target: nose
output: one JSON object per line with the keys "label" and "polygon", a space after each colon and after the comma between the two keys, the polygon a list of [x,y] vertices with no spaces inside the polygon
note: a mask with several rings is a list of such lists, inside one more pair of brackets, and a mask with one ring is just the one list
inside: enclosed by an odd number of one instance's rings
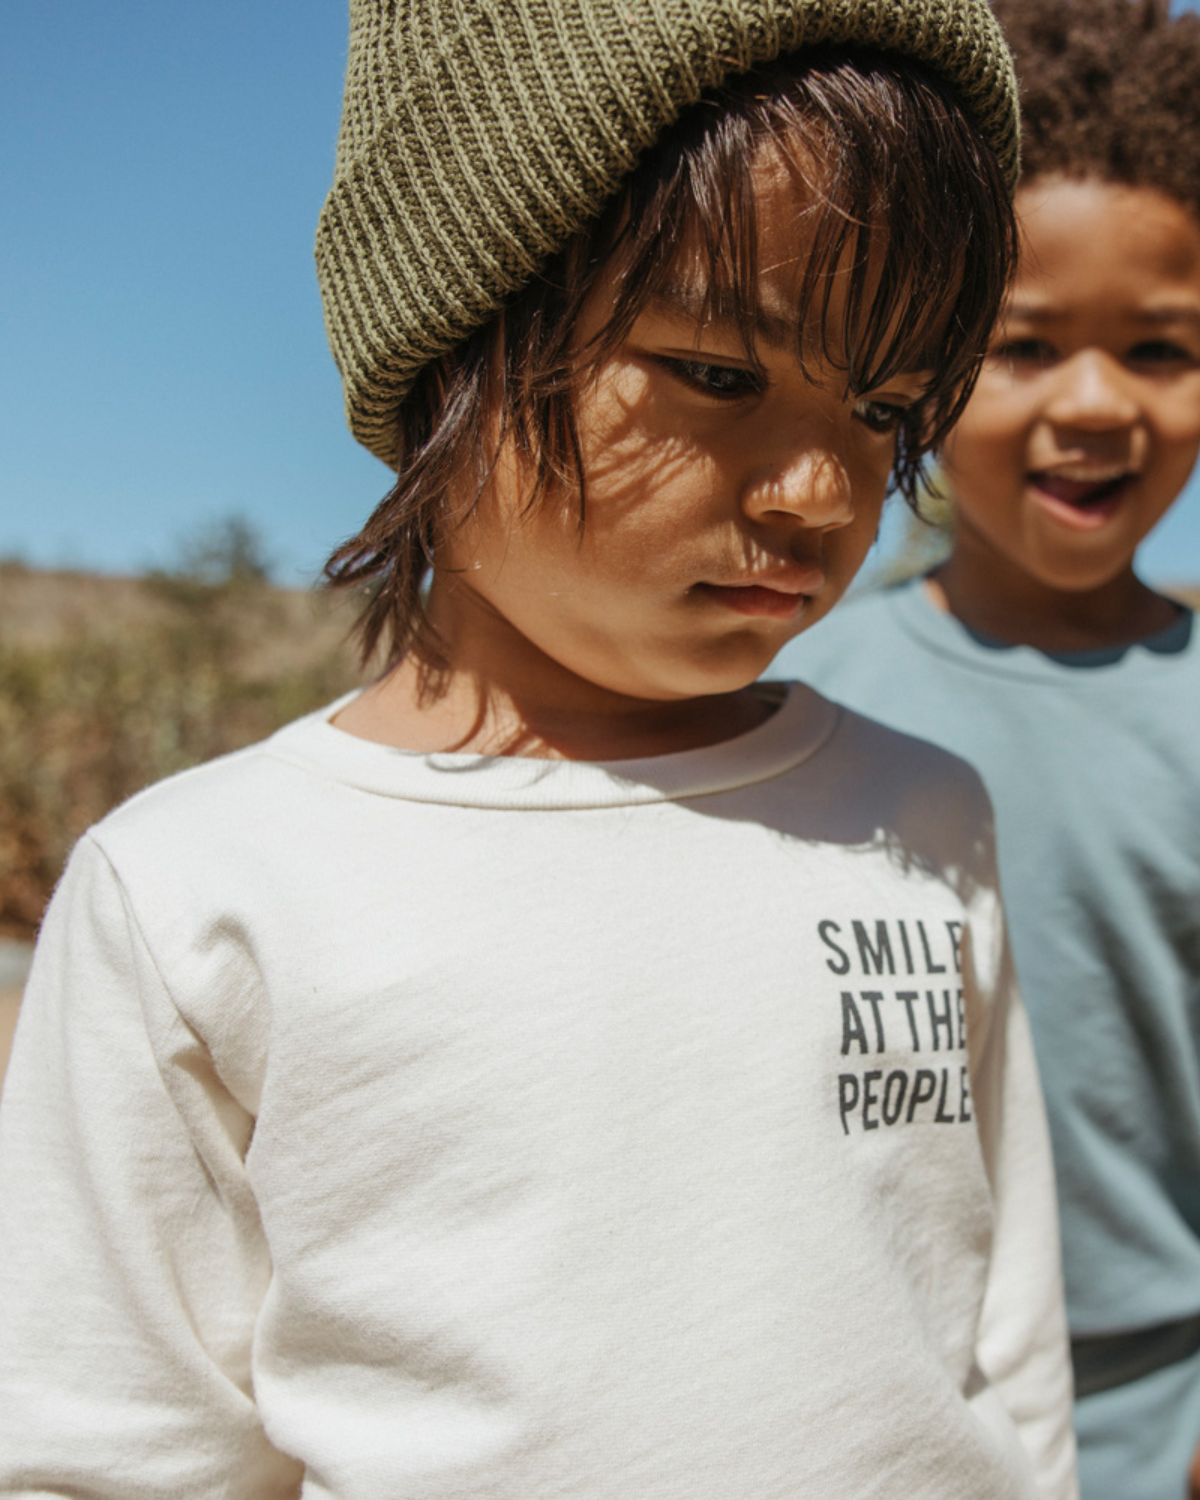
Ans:
{"label": "nose", "polygon": [[1089,431],[1103,431],[1130,426],[1136,421],[1139,408],[1130,386],[1129,377],[1119,362],[1101,350],[1084,349],[1062,362],[1054,372],[1054,390],[1045,408],[1047,417],[1058,425]]}
{"label": "nose", "polygon": [[819,444],[776,455],[758,466],[745,486],[742,507],[752,520],[767,522],[776,519],[790,518],[813,530],[829,530],[846,526],[855,519],[852,479],[844,458],[830,447]]}

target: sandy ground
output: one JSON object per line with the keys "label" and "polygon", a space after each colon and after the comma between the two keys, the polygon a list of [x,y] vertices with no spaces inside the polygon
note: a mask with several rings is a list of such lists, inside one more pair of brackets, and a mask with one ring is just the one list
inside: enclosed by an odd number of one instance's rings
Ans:
{"label": "sandy ground", "polygon": [[20,987],[0,988],[0,1088],[6,1069],[21,996]]}

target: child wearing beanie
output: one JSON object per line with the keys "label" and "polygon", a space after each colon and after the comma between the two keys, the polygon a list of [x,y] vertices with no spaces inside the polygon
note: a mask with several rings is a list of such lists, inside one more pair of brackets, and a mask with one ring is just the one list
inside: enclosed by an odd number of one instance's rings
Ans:
{"label": "child wearing beanie", "polygon": [[997,898],[985,795],[961,762],[838,709],[809,689],[755,685],[780,645],[834,606],[870,544],[889,482],[909,493],[970,388],[1011,264],[1017,114],[1008,55],[984,0],[354,0],[344,125],[316,256],[353,431],[397,473],[375,515],[329,562],[332,582],[363,590],[363,642],[387,658],[380,680],[253,748],[143,792],[83,839],[55,896],[35,961],[0,1116],[0,1493],[34,1496],[345,1500],[1070,1500],[1076,1489],[1049,1140]]}
{"label": "child wearing beanie", "polygon": [[1086,1500],[1181,1500],[1200,1497],[1200,1003],[1200,640],[1192,611],[1144,585],[1134,568],[1135,549],[1178,498],[1200,449],[1200,18],[1142,0],[997,0],[996,10],[1014,47],[1021,84],[1025,170],[1017,201],[1023,232],[1023,262],[988,362],[945,455],[944,483],[954,502],[953,552],[931,575],[867,599],[784,652],[776,670],[814,681],[856,708],[948,747],[978,766],[995,801],[1003,885],[1047,1098],[1057,1174],[1076,1391],[1081,1487]]}

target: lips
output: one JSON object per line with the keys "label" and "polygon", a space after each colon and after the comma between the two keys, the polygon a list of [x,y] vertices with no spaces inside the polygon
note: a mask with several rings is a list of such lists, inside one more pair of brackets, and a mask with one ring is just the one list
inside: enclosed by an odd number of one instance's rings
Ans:
{"label": "lips", "polygon": [[820,568],[813,564],[765,572],[730,583],[701,583],[695,586],[695,592],[744,615],[781,619],[790,619],[801,613],[812,597],[824,586],[825,578]]}

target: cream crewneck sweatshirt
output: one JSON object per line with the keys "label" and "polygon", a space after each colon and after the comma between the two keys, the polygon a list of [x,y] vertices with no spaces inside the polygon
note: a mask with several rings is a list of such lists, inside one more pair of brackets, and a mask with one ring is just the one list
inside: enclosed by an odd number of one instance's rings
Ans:
{"label": "cream crewneck sweatshirt", "polygon": [[609,765],[403,753],[349,737],[316,714],[257,746],[149,789],[102,822],[79,846],[46,918],[0,1115],[0,1493],[164,1500],[799,1500],[1067,1500],[1076,1493],[1054,1205],[1042,1109],[998,904],[985,797],[963,763],[793,689],[763,727],[712,749]]}

